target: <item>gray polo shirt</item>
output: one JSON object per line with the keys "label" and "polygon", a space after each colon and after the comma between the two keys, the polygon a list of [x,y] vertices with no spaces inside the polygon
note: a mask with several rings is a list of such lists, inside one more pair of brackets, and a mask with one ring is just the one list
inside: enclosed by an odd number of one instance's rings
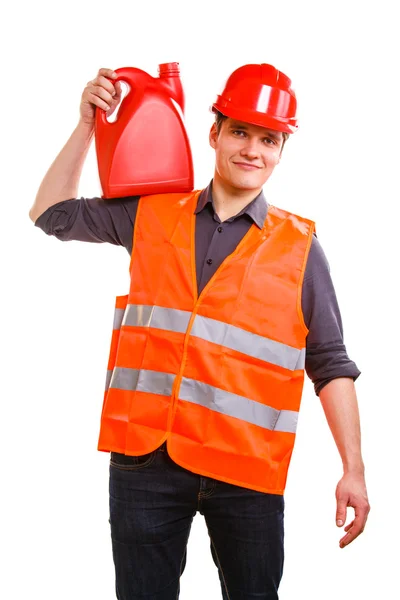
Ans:
{"label": "gray polo shirt", "polygon": [[[355,363],[349,359],[344,343],[342,321],[327,261],[318,239],[314,234],[306,267],[302,290],[302,307],[305,323],[309,331],[306,341],[306,351],[305,370],[313,383],[316,395],[331,380],[340,377],[358,378],[360,372]],[[104,242],[124,246],[131,255],[133,232],[138,204],[141,198],[133,196],[124,198],[105,200],[96,197],[65,200],[50,207],[36,220],[35,226],[63,241],[75,240],[98,243]],[[200,293],[226,257],[231,254],[253,223],[262,229],[268,210],[268,205],[262,192],[240,212],[222,223],[213,208],[212,183],[200,193],[196,210],[196,268],[198,291]]]}

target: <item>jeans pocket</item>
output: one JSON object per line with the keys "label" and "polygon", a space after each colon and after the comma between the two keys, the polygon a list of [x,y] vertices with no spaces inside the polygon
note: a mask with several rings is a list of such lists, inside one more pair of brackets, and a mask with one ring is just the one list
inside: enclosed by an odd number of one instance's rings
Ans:
{"label": "jeans pocket", "polygon": [[156,456],[157,450],[156,450],[147,454],[138,456],[130,456],[118,453],[111,452],[110,461],[110,466],[124,471],[131,470],[136,470],[144,468],[150,466],[153,462]]}

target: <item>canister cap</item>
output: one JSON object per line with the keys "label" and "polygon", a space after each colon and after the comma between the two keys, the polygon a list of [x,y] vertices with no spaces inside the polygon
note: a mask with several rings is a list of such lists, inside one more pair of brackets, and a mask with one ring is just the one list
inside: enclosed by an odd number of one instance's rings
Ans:
{"label": "canister cap", "polygon": [[169,62],[171,63],[167,63],[159,64],[158,68],[159,76],[162,77],[168,77],[179,76],[180,74],[180,70],[179,63],[177,62]]}

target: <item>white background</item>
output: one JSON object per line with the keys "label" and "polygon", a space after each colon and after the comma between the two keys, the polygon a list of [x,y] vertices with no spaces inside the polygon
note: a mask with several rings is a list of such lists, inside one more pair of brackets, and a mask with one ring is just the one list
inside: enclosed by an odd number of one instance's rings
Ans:
{"label": "white background", "polygon": [[[268,2],[176,2],[163,2],[20,3],[6,10],[2,40],[2,225],[1,229],[2,289],[2,380],[0,437],[2,458],[1,531],[2,558],[0,596],[6,600],[27,598],[108,600],[114,597],[114,577],[108,519],[108,455],[96,450],[115,296],[127,293],[129,257],[125,249],[104,244],[63,243],[36,229],[27,215],[44,174],[78,123],[80,96],[88,80],[93,79],[100,67],[136,66],[156,76],[158,62],[179,61],[186,97],[186,122],[196,166],[196,188],[207,185],[213,173],[213,153],[206,138],[213,119],[208,109],[230,72],[245,63],[271,63],[291,77],[299,102],[300,130],[287,142],[281,163],[263,190],[271,203],[316,220],[319,239],[328,258],[341,309],[348,353],[363,372],[356,385],[360,405],[363,451],[371,509],[366,531],[351,545],[341,551],[338,542],[343,533],[335,525],[335,487],[341,476],[341,462],[319,402],[307,380],[286,493],[286,562],[280,590],[280,600],[310,599],[398,598],[399,519],[398,514],[399,341],[398,310],[399,134],[398,29],[395,16],[396,2]],[[181,599],[220,598],[219,581],[211,556],[203,517],[197,515],[189,542],[187,567],[182,578]],[[93,145],[82,174],[79,196],[92,197],[101,194]]]}

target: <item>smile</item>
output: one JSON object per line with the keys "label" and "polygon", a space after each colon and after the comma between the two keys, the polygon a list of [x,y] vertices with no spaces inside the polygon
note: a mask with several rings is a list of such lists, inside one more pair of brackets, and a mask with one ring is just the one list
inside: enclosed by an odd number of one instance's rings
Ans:
{"label": "smile", "polygon": [[255,165],[247,163],[234,162],[235,166],[248,171],[257,170],[262,168]]}

